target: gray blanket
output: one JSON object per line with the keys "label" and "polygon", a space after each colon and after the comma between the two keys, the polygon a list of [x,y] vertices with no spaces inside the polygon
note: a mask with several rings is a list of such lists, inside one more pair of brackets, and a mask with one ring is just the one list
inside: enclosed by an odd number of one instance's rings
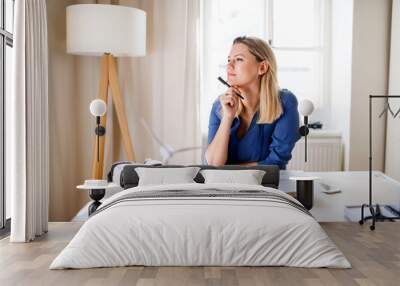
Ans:
{"label": "gray blanket", "polygon": [[113,206],[128,201],[134,201],[160,199],[189,200],[194,198],[197,199],[219,199],[223,198],[236,199],[240,200],[243,199],[249,200],[254,199],[275,202],[288,205],[310,216],[312,216],[308,210],[302,205],[296,201],[279,194],[267,191],[253,190],[240,190],[230,191],[213,188],[206,188],[201,190],[174,190],[152,191],[146,191],[129,193],[118,198],[103,205],[96,211],[92,213],[91,217],[99,213],[104,211]]}

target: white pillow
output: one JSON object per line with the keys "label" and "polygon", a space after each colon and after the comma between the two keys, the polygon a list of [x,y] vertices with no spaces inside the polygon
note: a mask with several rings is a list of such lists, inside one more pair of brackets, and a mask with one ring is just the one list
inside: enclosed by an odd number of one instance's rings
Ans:
{"label": "white pillow", "polygon": [[163,164],[159,161],[154,160],[150,159],[146,159],[144,163],[135,162],[131,162],[121,163],[114,167],[113,172],[112,180],[115,184],[120,185],[121,185],[121,174],[123,170],[124,167],[128,165],[161,165]]}
{"label": "white pillow", "polygon": [[171,168],[149,168],[139,167],[134,169],[139,177],[139,181],[138,186],[153,185],[178,184],[191,183],[195,183],[194,179],[200,169],[199,167],[193,167]]}
{"label": "white pillow", "polygon": [[204,178],[206,183],[233,183],[242,184],[257,185],[261,185],[264,176],[266,172],[262,170],[251,170],[253,169],[245,170],[223,170],[207,169],[200,172]]}

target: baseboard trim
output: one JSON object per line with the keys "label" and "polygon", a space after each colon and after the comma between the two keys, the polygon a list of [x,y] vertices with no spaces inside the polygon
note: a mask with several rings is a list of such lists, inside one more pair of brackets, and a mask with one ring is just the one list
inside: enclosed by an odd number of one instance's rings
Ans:
{"label": "baseboard trim", "polygon": [[6,220],[5,225],[4,227],[0,229],[0,239],[2,239],[10,235],[11,223],[11,218],[10,218]]}

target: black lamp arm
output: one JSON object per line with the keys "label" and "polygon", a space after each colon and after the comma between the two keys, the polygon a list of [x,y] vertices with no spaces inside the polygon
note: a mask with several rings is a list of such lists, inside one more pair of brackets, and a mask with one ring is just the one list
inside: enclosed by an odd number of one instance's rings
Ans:
{"label": "black lamp arm", "polygon": [[101,122],[100,117],[101,116],[96,116],[96,122],[97,126],[95,130],[95,133],[97,137],[97,161],[99,161],[99,140],[100,136],[104,136],[105,134],[105,127],[100,125]]}
{"label": "black lamp arm", "polygon": [[308,116],[304,116],[304,125],[299,128],[299,131],[300,135],[305,137],[305,162],[307,162],[307,135],[309,134],[308,121]]}

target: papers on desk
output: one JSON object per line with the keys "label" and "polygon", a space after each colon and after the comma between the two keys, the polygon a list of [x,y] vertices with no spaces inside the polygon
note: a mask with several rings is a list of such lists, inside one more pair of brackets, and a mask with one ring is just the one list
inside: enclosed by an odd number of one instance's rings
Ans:
{"label": "papers on desk", "polygon": [[330,185],[329,185],[319,182],[319,183],[323,190],[322,191],[323,193],[331,195],[332,194],[342,193],[341,192],[341,190],[337,187]]}

